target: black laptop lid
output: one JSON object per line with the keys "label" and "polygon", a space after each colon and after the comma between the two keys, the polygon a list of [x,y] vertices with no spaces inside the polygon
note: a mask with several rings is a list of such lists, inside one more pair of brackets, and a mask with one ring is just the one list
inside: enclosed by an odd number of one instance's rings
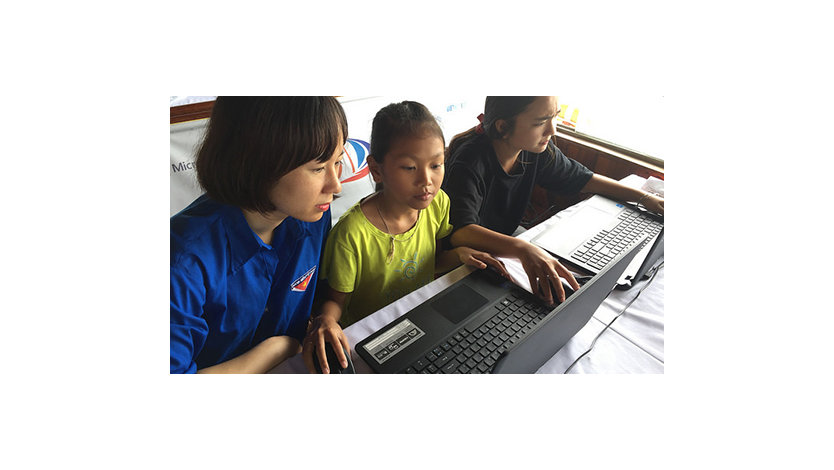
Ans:
{"label": "black laptop lid", "polygon": [[614,288],[619,278],[640,250],[648,235],[646,235],[626,251],[621,253],[575,293],[554,309],[549,315],[518,342],[505,351],[495,364],[492,373],[534,373],[553,356],[580,330],[586,325],[597,309]]}

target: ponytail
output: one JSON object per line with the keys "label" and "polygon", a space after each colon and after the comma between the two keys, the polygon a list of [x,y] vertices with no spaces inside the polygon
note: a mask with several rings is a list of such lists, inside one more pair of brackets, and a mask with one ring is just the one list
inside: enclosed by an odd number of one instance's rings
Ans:
{"label": "ponytail", "polygon": [[462,145],[478,137],[477,128],[479,126],[475,126],[464,132],[454,136],[450,142],[446,152],[446,164],[447,166],[452,163],[452,159],[455,154],[457,149]]}
{"label": "ponytail", "polygon": [[[454,137],[450,143],[447,154],[447,160],[455,155],[456,150],[463,144],[473,140],[482,134],[492,140],[502,139],[514,130],[516,116],[524,111],[538,97],[505,97],[489,96],[485,98],[484,113],[479,116],[480,124]],[[495,125],[498,120],[504,120],[507,124],[507,129],[502,134]]]}

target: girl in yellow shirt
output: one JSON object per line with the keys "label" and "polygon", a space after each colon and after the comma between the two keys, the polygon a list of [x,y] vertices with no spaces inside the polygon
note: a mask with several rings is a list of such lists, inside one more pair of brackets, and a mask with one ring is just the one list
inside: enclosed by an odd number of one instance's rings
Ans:
{"label": "girl in yellow shirt", "polygon": [[444,174],[445,142],[442,131],[434,118],[425,106],[412,100],[387,105],[377,113],[373,121],[368,162],[370,171],[377,184],[377,192],[360,201],[345,213],[329,234],[321,265],[320,278],[327,280],[317,293],[324,300],[320,308],[320,315],[315,316],[303,345],[303,358],[309,371],[314,372],[313,353],[318,356],[324,373],[329,373],[324,351],[325,340],[332,344],[342,366],[348,366],[341,347],[350,348],[342,329],[433,280],[436,273],[443,273],[463,263],[482,269],[492,266],[508,277],[501,263],[487,253],[465,247],[443,250],[439,241],[452,233],[452,227],[449,223],[449,198],[441,188]]}

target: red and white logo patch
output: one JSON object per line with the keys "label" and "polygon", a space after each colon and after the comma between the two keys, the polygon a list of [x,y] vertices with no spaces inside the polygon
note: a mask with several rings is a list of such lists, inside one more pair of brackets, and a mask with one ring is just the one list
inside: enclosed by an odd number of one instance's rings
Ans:
{"label": "red and white logo patch", "polygon": [[317,266],[314,266],[299,278],[291,283],[291,291],[296,292],[301,292],[305,291],[315,271]]}

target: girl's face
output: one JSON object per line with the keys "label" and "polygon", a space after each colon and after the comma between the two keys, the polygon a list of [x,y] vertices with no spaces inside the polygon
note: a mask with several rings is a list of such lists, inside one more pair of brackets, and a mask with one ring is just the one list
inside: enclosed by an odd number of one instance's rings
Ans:
{"label": "girl's face", "polygon": [[384,196],[402,208],[406,207],[418,210],[427,208],[439,190],[444,176],[444,147],[442,138],[429,134],[401,137],[393,141],[388,153],[384,157],[381,165],[371,156],[369,160],[369,166],[375,181],[383,183]]}
{"label": "girl's face", "polygon": [[275,205],[276,209],[272,214],[274,218],[292,217],[305,222],[313,222],[318,221],[329,207],[334,195],[342,190],[338,177],[340,167],[344,153],[343,146],[336,149],[327,162],[323,163],[313,160],[294,169],[282,177],[273,187],[270,194],[270,201]]}
{"label": "girl's face", "polygon": [[514,129],[506,138],[507,143],[513,147],[535,153],[541,153],[546,149],[548,141],[556,132],[556,119],[559,112],[558,97],[538,97],[521,113],[517,115]]}

